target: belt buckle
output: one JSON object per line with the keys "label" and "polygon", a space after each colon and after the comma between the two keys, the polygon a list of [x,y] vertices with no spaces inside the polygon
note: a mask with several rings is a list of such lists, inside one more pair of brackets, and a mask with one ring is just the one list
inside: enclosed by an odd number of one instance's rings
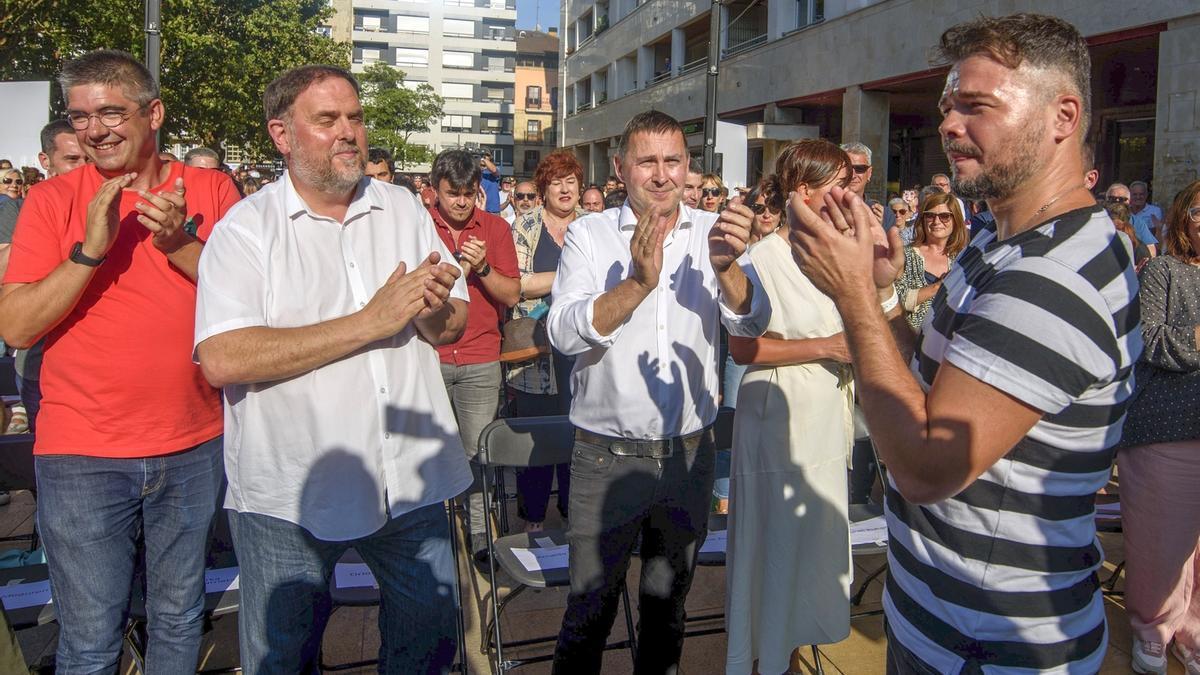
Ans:
{"label": "belt buckle", "polygon": [[675,444],[673,439],[664,439],[663,441],[655,442],[654,447],[648,456],[653,459],[666,459],[672,457],[674,453],[674,446]]}
{"label": "belt buckle", "polygon": [[610,442],[608,448],[610,453],[617,456],[628,457],[639,457],[635,447],[630,447],[631,443],[621,440]]}

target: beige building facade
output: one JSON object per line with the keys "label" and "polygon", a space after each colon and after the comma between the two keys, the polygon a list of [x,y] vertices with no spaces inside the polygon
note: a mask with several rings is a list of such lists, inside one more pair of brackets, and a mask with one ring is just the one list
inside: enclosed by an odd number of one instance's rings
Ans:
{"label": "beige building facade", "polygon": [[518,31],[516,42],[516,98],[514,118],[514,174],[523,177],[532,177],[538,163],[547,154],[557,147],[559,92],[559,67],[560,49],[558,33],[552,28],[549,33],[527,30]]}

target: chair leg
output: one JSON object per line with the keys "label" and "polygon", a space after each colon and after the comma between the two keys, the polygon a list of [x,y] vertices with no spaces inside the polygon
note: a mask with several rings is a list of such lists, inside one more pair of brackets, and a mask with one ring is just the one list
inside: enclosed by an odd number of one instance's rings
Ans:
{"label": "chair leg", "polygon": [[1123,571],[1125,565],[1125,561],[1121,561],[1117,566],[1112,574],[1103,584],[1106,591],[1111,592],[1115,590],[1115,587]]}
{"label": "chair leg", "polygon": [[145,626],[140,620],[130,620],[126,627],[124,641],[133,666],[139,674],[145,674],[145,647],[146,643]]}
{"label": "chair leg", "polygon": [[822,661],[818,647],[814,643],[811,647],[816,671],[818,675],[824,675]]}
{"label": "chair leg", "polygon": [[628,592],[627,584],[623,581],[621,586],[622,600],[624,607],[625,619],[627,627],[628,639],[632,662],[636,665],[637,661],[637,647],[636,628],[633,620],[630,599]]}
{"label": "chair leg", "polygon": [[447,501],[446,508],[449,530],[449,540],[452,552],[457,594],[456,628],[458,644],[458,655],[459,659],[458,672],[466,673],[467,667],[465,637],[465,626],[462,584],[460,574],[460,557],[458,545],[458,534],[455,521],[453,499]]}
{"label": "chair leg", "polygon": [[869,584],[881,574],[889,568],[886,562],[865,578],[858,590],[852,598],[852,606],[857,606],[861,603]]}

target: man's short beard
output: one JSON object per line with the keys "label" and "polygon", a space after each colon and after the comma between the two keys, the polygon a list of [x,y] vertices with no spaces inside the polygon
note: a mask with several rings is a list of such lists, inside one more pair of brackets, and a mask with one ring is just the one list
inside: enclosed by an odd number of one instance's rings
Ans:
{"label": "man's short beard", "polygon": [[[316,157],[314,153],[310,154],[293,150],[289,158],[288,165],[289,170],[296,174],[303,182],[312,186],[322,192],[333,194],[343,194],[353,189],[365,175],[366,159],[362,149],[346,143],[346,147],[336,147],[321,157]],[[344,172],[335,171],[333,155],[351,148],[357,152],[357,159],[352,168]]]}
{"label": "man's short beard", "polygon": [[[970,179],[959,178],[956,166],[951,162],[951,189],[954,194],[966,200],[1007,199],[1014,195],[1036,172],[1042,163],[1038,153],[1038,145],[1044,135],[1045,125],[1032,119],[1019,127],[1023,131],[1009,142],[1009,148],[1001,153],[992,153],[995,158],[990,166],[982,167],[979,175]],[[950,151],[955,145],[951,144],[946,150]]]}

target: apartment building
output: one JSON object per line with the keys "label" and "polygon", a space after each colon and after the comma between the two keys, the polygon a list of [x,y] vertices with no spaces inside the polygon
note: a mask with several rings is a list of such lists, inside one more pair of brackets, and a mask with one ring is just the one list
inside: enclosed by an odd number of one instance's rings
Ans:
{"label": "apartment building", "polygon": [[[480,149],[489,153],[503,174],[514,173],[513,135],[516,68],[516,0],[351,0],[352,71],[359,72],[372,63],[383,62],[404,71],[406,86],[430,85],[445,99],[444,113],[439,125],[411,137],[412,142],[429,146],[434,153],[450,148]],[[403,171],[428,172],[429,165],[403,166]]]}
{"label": "apartment building", "polygon": [[559,95],[559,41],[557,30],[552,28],[547,32],[520,30],[517,35],[516,96],[514,157],[516,161],[515,174],[531,178],[542,157],[557,148],[557,115]]}
{"label": "apartment building", "polygon": [[693,154],[702,154],[710,12],[720,12],[717,146],[730,183],[747,185],[772,168],[777,151],[786,143],[805,136],[866,143],[873,151],[874,179],[869,192],[878,199],[889,189],[927,183],[932,173],[948,170],[937,132],[937,107],[947,68],[929,63],[930,50],[946,27],[980,16],[1026,11],[1053,14],[1075,24],[1090,42],[1093,62],[1093,131],[1102,183],[1152,179],[1156,202],[1166,202],[1200,171],[1200,5],[1194,0],[1161,0],[1138,4],[1105,0],[741,0],[677,2],[670,0],[563,0],[563,104],[560,119],[563,146],[573,148],[593,179],[605,176],[624,123],[636,113],[654,107],[683,120]]}

